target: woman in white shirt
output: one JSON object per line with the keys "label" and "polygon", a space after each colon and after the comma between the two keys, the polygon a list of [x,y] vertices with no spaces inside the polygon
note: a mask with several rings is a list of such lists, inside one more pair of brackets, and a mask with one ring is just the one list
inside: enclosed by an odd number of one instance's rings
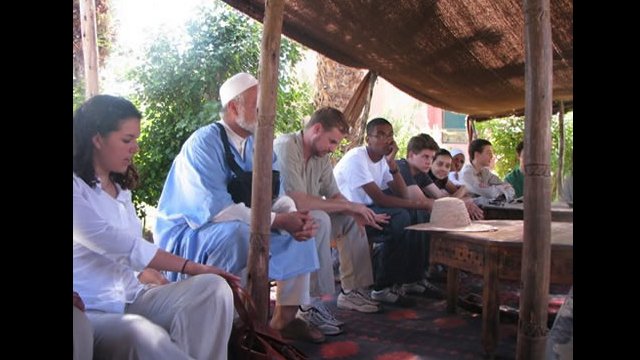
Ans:
{"label": "woman in white shirt", "polygon": [[[73,246],[74,288],[84,300],[86,314],[94,329],[94,357],[134,359],[225,359],[234,314],[232,293],[227,281],[239,284],[239,278],[218,268],[196,263],[164,251],[142,237],[142,226],[136,215],[130,192],[137,182],[137,173],[132,163],[133,156],[138,150],[137,139],[140,134],[141,115],[132,103],[125,99],[106,95],[97,95],[84,103],[76,112],[73,119],[74,148],[73,161]],[[196,276],[171,284],[158,272],[167,270]]]}

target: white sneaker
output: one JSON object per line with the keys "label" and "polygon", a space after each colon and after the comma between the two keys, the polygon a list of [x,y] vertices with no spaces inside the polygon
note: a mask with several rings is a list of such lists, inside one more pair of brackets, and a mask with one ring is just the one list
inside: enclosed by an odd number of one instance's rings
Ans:
{"label": "white sneaker", "polygon": [[378,312],[380,308],[378,303],[368,299],[365,295],[361,293],[356,289],[355,289],[346,294],[342,289],[337,299],[337,307],[341,309],[354,310],[365,313],[373,313]]}
{"label": "white sneaker", "polygon": [[337,335],[342,333],[343,331],[340,327],[330,324],[326,320],[320,312],[316,307],[312,307],[307,310],[305,310],[300,306],[296,314],[296,318],[300,319],[306,322],[315,326],[325,335]]}
{"label": "white sneaker", "polygon": [[377,290],[372,290],[371,293],[371,298],[374,300],[393,304],[394,303],[400,298],[400,295],[393,291],[391,287],[388,287],[381,290],[375,291]]}
{"label": "white sneaker", "polygon": [[380,305],[380,302],[372,299],[370,295],[371,294],[371,290],[365,289],[356,289],[356,290],[363,298],[367,303],[374,305]]}
{"label": "white sneaker", "polygon": [[334,314],[330,311],[328,307],[326,307],[322,301],[318,301],[313,303],[313,307],[318,311],[323,318],[325,322],[334,326],[338,327],[342,327],[345,323],[342,321],[336,318]]}

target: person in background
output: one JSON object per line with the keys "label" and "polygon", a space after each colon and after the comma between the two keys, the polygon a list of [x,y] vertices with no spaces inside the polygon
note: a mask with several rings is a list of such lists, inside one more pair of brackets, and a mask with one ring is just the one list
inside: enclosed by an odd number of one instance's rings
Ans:
{"label": "person in background", "polygon": [[571,207],[573,207],[573,174],[569,174],[564,180],[563,185],[563,198],[566,203]]}
{"label": "person in background", "polygon": [[[132,103],[123,98],[106,95],[96,95],[80,106],[73,116],[73,274],[74,290],[82,294],[86,314],[94,330],[94,358],[163,359],[226,359],[234,312],[233,297],[229,284],[238,284],[239,278],[218,268],[195,263],[162,250],[142,237],[142,228],[131,199],[131,190],[135,187],[138,177],[132,158],[138,150],[141,114]],[[178,283],[167,283],[157,277],[159,271],[173,271],[193,276]],[[164,283],[143,284],[135,274],[145,269],[150,276],[141,278]],[[79,304],[74,293],[74,309]]]}
{"label": "person in background", "polygon": [[398,148],[394,138],[392,125],[384,118],[376,118],[369,121],[366,127],[366,146],[357,147],[348,151],[335,166],[334,175],[341,193],[350,201],[367,205],[376,213],[390,215],[389,223],[384,225],[382,231],[371,227],[367,227],[367,234],[370,240],[376,242],[374,246],[374,289],[371,294],[372,299],[393,304],[412,305],[411,300],[403,296],[402,285],[418,282],[423,279],[426,259],[426,240],[422,232],[412,232],[404,229],[409,225],[420,222],[424,222],[434,201],[426,198],[419,200],[412,199],[395,160]]}
{"label": "person in background", "polygon": [[[228,79],[220,86],[221,120],[199,128],[186,140],[173,162],[164,185],[159,201],[157,218],[154,230],[155,241],[165,250],[185,257],[195,262],[216,266],[243,277],[246,273],[250,242],[251,209],[242,202],[235,203],[227,186],[235,176],[226,158],[223,136],[227,136],[230,151],[236,164],[244,171],[253,171],[254,137],[258,124],[257,113],[258,81],[251,74],[241,72]],[[325,341],[325,337],[317,327],[295,318],[299,305],[309,304],[309,275],[320,267],[314,237],[318,226],[307,212],[297,211],[294,201],[286,195],[277,199],[272,206],[270,239],[269,278],[277,280],[276,305],[269,325],[285,338],[317,343]],[[278,170],[275,155],[272,160],[273,169]]]}
{"label": "person in background", "polygon": [[406,159],[395,160],[397,165],[408,190],[410,198],[418,200],[424,200],[425,190],[431,186],[433,186],[432,179],[426,175],[432,163],[435,153],[440,149],[436,141],[430,135],[422,133],[411,138],[407,144]]}
{"label": "person in background", "polygon": [[[420,201],[427,199],[435,199],[451,195],[445,190],[441,190],[434,181],[442,182],[429,174],[437,161],[442,169],[443,160],[449,159],[443,181],[447,181],[451,157],[435,159],[441,151],[449,152],[440,148],[435,140],[427,134],[422,133],[411,138],[407,146],[407,159],[396,161],[409,192],[411,198]],[[416,283],[403,285],[404,292],[411,293],[427,294],[438,297],[442,295],[440,290],[429,281],[439,275],[437,270],[441,267],[429,263],[430,234],[425,234],[426,246],[425,264],[426,270],[425,277]],[[483,218],[482,210],[475,204],[471,198],[466,197],[464,201],[471,218]],[[460,190],[448,181],[452,191],[462,197],[465,191],[463,186],[459,186]]]}
{"label": "person in background", "polygon": [[465,162],[465,156],[462,150],[454,148],[450,151],[452,159],[451,169],[448,175],[449,179],[453,184],[458,186],[462,185],[460,177],[460,173],[459,173],[463,166]]}
{"label": "person in background", "polygon": [[507,182],[514,188],[515,194],[515,198],[519,198],[523,196],[524,184],[524,144],[521,140],[516,147],[517,156],[519,161],[519,166],[513,169],[506,175],[505,180]]}
{"label": "person in background", "polygon": [[[407,187],[409,198],[418,201],[424,201],[434,198],[427,195],[428,189],[432,191],[437,189],[432,180],[427,174],[434,158],[435,153],[439,150],[439,146],[431,136],[422,132],[421,134],[414,136],[409,140],[406,151],[407,157],[396,161],[399,171]],[[430,275],[434,274],[434,267],[429,263],[430,237],[429,233],[419,234],[425,239],[425,255],[424,257],[425,271],[421,279],[415,282],[403,284],[401,290],[407,293],[436,295],[440,295],[440,290],[427,279]],[[429,221],[429,214],[421,210],[409,209],[410,214],[415,218],[415,223]],[[389,189],[384,191],[393,194]]]}
{"label": "person in background", "polygon": [[452,157],[448,150],[444,149],[439,149],[436,153],[429,169],[427,173],[428,177],[432,180],[433,186],[424,190],[426,194],[435,199],[443,197],[451,196],[459,198],[463,198],[466,194],[466,189],[463,185],[455,186],[448,176],[449,175],[452,162]]}
{"label": "person in background", "polygon": [[450,196],[460,198],[464,201],[465,205],[472,220],[480,220],[484,219],[483,211],[474,203],[472,198],[467,193],[466,188],[462,185],[457,186],[452,183],[448,177],[452,159],[449,152],[445,149],[440,149],[436,154],[429,170],[428,175],[434,183],[427,189],[429,196],[435,199]]}
{"label": "person in background", "polygon": [[[564,179],[563,184],[562,199],[571,207],[573,207],[573,167],[572,170],[570,174]],[[573,161],[573,151],[571,155],[572,159],[572,163]]]}
{"label": "person in background", "polygon": [[332,261],[330,250],[330,239],[336,239],[340,262],[339,273],[342,288],[338,296],[337,308],[369,313],[378,312],[380,308],[378,302],[371,300],[368,289],[373,283],[372,267],[369,246],[364,226],[370,226],[381,229],[377,223],[386,223],[388,216],[384,214],[377,214],[363,204],[355,203],[348,200],[341,194],[334,178],[330,155],[349,131],[349,126],[339,110],[328,106],[315,111],[303,130],[295,133],[281,135],[274,141],[274,150],[280,164],[283,191],[294,200],[298,209],[309,211],[319,225],[319,229],[316,238],[321,269],[311,275],[311,294],[314,298],[311,305],[301,306],[297,316],[317,326],[328,336],[341,332],[341,324],[322,303],[320,296],[334,294],[335,290]]}
{"label": "person in background", "polygon": [[511,201],[514,197],[515,192],[512,186],[508,183],[503,181],[496,175],[491,172],[489,167],[493,158],[493,152],[491,143],[484,139],[475,139],[469,145],[469,149],[470,163],[464,165],[460,173],[463,185],[465,185],[468,191],[478,197],[477,201],[481,203],[486,203],[502,199],[507,202]]}
{"label": "person in background", "polygon": [[[398,166],[412,198],[419,200],[426,198],[435,199],[448,196],[452,196],[463,198],[471,218],[475,220],[484,218],[482,211],[466,194],[466,189],[463,185],[456,186],[447,178],[451,164],[451,157],[449,152],[445,149],[440,149],[438,145],[432,137],[427,134],[419,134],[410,139],[407,146],[407,160],[402,159],[397,161]],[[434,175],[434,170],[440,177]]]}

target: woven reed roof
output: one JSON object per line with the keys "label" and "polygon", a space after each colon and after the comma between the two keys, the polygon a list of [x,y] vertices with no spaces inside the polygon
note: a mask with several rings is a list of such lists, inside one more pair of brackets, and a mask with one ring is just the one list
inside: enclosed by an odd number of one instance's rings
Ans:
{"label": "woven reed roof", "polygon": [[[522,113],[524,105],[524,18],[521,0],[286,0],[284,9],[283,34],[344,65],[373,70],[404,92],[431,105],[480,118]],[[553,99],[566,101],[571,109],[573,96],[573,0],[551,0],[551,10],[553,53]],[[264,14],[264,0],[223,0],[227,3],[261,22]]]}

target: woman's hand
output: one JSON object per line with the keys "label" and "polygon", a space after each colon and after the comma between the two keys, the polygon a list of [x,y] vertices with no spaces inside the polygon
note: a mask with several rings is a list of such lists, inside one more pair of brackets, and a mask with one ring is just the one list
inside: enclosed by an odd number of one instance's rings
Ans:
{"label": "woman's hand", "polygon": [[85,306],[81,298],[78,293],[74,291],[73,294],[73,306],[84,312],[85,308]]}
{"label": "woman's hand", "polygon": [[149,284],[162,285],[170,283],[164,276],[164,275],[157,270],[152,268],[146,267],[138,276],[138,280],[143,284]]}

